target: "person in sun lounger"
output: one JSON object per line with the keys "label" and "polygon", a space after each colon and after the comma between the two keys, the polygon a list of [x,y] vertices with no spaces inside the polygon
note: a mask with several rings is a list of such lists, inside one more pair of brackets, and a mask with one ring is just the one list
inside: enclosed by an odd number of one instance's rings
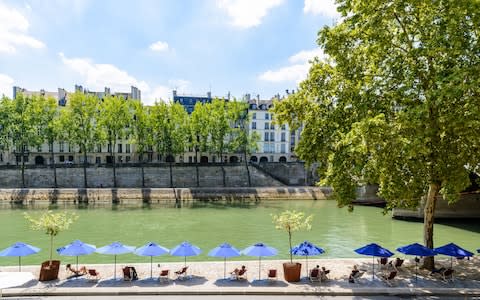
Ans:
{"label": "person in sun lounger", "polygon": [[66,266],[66,270],[72,273],[76,276],[79,276],[87,274],[87,270],[85,266],[80,267],[78,270],[74,269],[71,265],[72,264],[67,264]]}
{"label": "person in sun lounger", "polygon": [[360,271],[358,269],[357,265],[354,265],[350,275],[349,276],[349,281],[350,283],[354,283],[355,281],[354,282],[354,278]]}

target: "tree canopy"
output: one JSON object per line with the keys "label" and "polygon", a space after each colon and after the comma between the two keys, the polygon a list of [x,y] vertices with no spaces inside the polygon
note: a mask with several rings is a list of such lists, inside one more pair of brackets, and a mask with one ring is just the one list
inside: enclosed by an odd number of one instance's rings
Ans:
{"label": "tree canopy", "polygon": [[[320,29],[317,42],[325,53],[325,58],[313,60],[307,79],[300,84],[299,90],[285,101],[276,103],[274,111],[278,119],[294,126],[304,125],[304,129],[296,153],[307,162],[319,162],[319,174],[325,183],[331,185],[340,206],[349,205],[355,197],[355,189],[359,184],[378,183],[380,196],[387,200],[387,209],[398,207],[415,207],[422,203],[424,207],[425,246],[433,247],[433,227],[435,204],[439,194],[452,202],[457,200],[461,191],[470,184],[469,172],[478,171],[480,150],[480,136],[478,130],[480,123],[480,47],[480,1],[407,1],[403,0],[379,1],[342,0],[337,2],[342,18],[337,25]],[[424,264],[431,269],[433,262],[432,258]]]}

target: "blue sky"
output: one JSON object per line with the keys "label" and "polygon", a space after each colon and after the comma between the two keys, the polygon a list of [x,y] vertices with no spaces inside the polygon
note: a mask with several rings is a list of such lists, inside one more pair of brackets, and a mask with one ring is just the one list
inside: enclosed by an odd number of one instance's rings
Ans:
{"label": "blue sky", "polygon": [[229,92],[237,98],[247,93],[267,99],[278,93],[284,94],[286,89],[294,89],[308,72],[308,59],[322,55],[316,44],[317,31],[324,25],[331,25],[338,17],[332,0],[196,0],[145,1],[35,0],[0,1],[0,94],[12,97],[12,86],[17,85],[32,90],[56,91],[58,86],[72,92],[75,84],[80,84],[91,90],[103,90],[103,86],[109,86],[112,91],[129,91],[132,84],[142,89],[142,100],[149,105],[157,99],[169,100],[173,88],[181,93],[201,95],[210,90],[214,96],[225,96]]}

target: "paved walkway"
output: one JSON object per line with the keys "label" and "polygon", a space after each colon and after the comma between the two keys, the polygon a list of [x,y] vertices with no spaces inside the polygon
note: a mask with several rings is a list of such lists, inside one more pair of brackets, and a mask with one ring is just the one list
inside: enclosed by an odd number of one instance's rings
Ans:
{"label": "paved walkway", "polygon": [[[409,260],[400,270],[391,287],[377,277],[389,271],[378,269],[378,264],[375,269],[376,277],[372,279],[372,259],[345,259],[331,260],[319,259],[309,261],[310,268],[316,264],[325,266],[332,271],[329,281],[314,284],[304,277],[299,283],[289,283],[284,281],[281,266],[282,261],[261,261],[261,276],[266,276],[267,270],[275,267],[279,272],[278,280],[269,281],[263,278],[258,280],[259,261],[228,262],[227,271],[245,263],[248,270],[248,280],[235,281],[222,279],[224,267],[223,262],[193,262],[189,264],[190,278],[182,280],[176,279],[173,275],[167,282],[159,282],[158,273],[160,269],[170,269],[171,273],[181,267],[183,263],[163,263],[160,268],[154,266],[154,279],[149,279],[150,271],[150,264],[135,264],[140,280],[129,282],[122,279],[113,280],[113,265],[93,265],[88,268],[95,268],[100,271],[102,277],[98,280],[90,280],[84,277],[67,279],[63,268],[59,275],[61,279],[50,282],[39,282],[35,279],[15,288],[2,289],[3,297],[34,296],[89,295],[171,295],[175,294],[202,295],[334,295],[343,296],[376,296],[380,295],[393,296],[425,295],[452,296],[480,296],[480,272],[478,268],[478,259],[453,264],[456,274],[453,282],[445,282],[438,277],[430,276],[428,271],[420,270],[417,280],[415,280],[415,265]],[[361,279],[359,283],[349,283],[347,279],[352,264],[357,264],[360,268],[368,271]],[[28,266],[21,269],[30,272],[37,278],[39,266]],[[0,271],[5,272],[17,270],[13,267],[1,267]],[[118,264],[116,277],[120,277],[121,267],[125,264]],[[436,264],[450,265],[450,260],[443,260]]]}

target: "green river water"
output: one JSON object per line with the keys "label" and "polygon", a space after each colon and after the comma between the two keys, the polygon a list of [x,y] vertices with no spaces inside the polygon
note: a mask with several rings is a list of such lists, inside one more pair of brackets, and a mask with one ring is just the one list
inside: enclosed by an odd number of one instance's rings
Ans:
{"label": "green river water", "polygon": [[[117,240],[128,245],[140,247],[150,240],[170,249],[184,241],[189,241],[202,249],[203,253],[196,257],[189,257],[188,261],[197,261],[220,260],[207,256],[209,250],[226,241],[240,250],[257,242],[263,242],[278,249],[280,254],[271,259],[284,259],[288,257],[288,236],[286,232],[276,230],[271,221],[271,214],[277,214],[286,209],[295,209],[314,215],[312,230],[293,233],[293,243],[298,244],[306,239],[327,250],[320,258],[361,257],[352,250],[371,242],[376,242],[392,250],[404,245],[415,242],[422,242],[423,224],[419,222],[411,222],[392,219],[389,215],[383,215],[381,208],[357,206],[352,214],[345,209],[338,209],[334,201],[294,200],[296,201],[274,201],[222,203],[218,202],[193,202],[181,208],[175,208],[173,203],[167,202],[158,205],[142,206],[88,206],[83,208],[62,206],[53,209],[58,211],[65,210],[74,212],[80,217],[68,230],[60,233],[54,240],[54,248],[65,245],[76,239],[101,247]],[[0,209],[0,226],[1,230],[0,249],[4,249],[17,241],[22,241],[41,248],[40,253],[22,258],[22,265],[38,264],[49,257],[49,236],[42,232],[30,230],[28,222],[23,218],[23,213],[39,214],[44,210],[22,207]],[[435,225],[434,233],[436,247],[449,242],[454,242],[471,251],[479,248],[480,226],[479,222],[458,221]],[[80,264],[97,263],[113,263],[113,256],[94,254],[80,257]],[[149,258],[128,254],[117,256],[117,262],[150,262]],[[183,257],[164,255],[154,258],[154,262],[171,261],[183,261]],[[0,257],[0,265],[18,265],[18,258]],[[62,263],[74,262],[76,258],[59,256],[54,252],[54,258],[62,260]],[[236,260],[258,259],[259,258],[242,256]]]}

